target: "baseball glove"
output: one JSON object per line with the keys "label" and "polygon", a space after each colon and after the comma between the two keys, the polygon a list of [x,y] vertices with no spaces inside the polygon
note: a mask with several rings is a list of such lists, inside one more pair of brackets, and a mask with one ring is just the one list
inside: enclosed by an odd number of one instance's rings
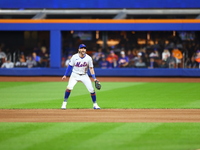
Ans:
{"label": "baseball glove", "polygon": [[101,89],[101,85],[99,81],[97,80],[96,79],[95,84],[96,89],[100,90]]}

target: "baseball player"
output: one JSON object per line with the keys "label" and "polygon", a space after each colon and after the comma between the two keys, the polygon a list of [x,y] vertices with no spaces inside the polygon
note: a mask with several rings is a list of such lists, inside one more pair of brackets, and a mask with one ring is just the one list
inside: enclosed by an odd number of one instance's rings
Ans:
{"label": "baseball player", "polygon": [[66,109],[67,102],[71,92],[76,84],[76,83],[80,81],[81,82],[85,85],[88,91],[90,92],[93,104],[93,108],[96,109],[100,109],[96,101],[96,94],[91,81],[87,73],[88,68],[89,68],[91,75],[95,82],[95,83],[98,81],[95,76],[95,73],[93,67],[93,63],[92,58],[88,55],[86,53],[86,45],[84,44],[80,44],[78,51],[78,53],[74,54],[71,59],[64,75],[62,78],[62,80],[66,79],[66,77],[71,70],[72,70],[72,72],[70,76],[67,88],[65,92],[64,99],[63,103],[62,104],[61,109]]}

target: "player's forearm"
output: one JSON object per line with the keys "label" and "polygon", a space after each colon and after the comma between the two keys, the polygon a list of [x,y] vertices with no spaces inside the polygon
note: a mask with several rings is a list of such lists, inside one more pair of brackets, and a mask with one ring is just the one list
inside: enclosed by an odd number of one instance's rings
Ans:
{"label": "player's forearm", "polygon": [[95,74],[95,72],[93,68],[94,67],[90,67],[89,69],[91,74]]}
{"label": "player's forearm", "polygon": [[93,79],[96,80],[95,72],[93,68],[90,68],[90,72]]}

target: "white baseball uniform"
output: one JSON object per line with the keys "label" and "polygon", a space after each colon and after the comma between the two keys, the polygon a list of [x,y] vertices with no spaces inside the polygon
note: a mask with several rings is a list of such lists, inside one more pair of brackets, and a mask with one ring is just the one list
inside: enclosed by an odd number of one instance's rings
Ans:
{"label": "white baseball uniform", "polygon": [[87,72],[89,68],[89,67],[93,67],[93,63],[92,59],[89,55],[85,54],[85,57],[81,58],[78,53],[76,54],[74,54],[71,59],[69,63],[69,65],[73,67],[72,72],[70,76],[69,81],[67,88],[71,90],[73,89],[77,82],[81,81],[82,82],[83,82],[87,89],[90,93],[94,93],[94,89],[92,85],[92,83],[87,73]]}

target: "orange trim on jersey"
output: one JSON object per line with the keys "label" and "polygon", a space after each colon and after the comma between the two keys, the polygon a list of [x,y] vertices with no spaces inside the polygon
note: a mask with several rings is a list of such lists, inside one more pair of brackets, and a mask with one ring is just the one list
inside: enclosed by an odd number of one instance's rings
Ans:
{"label": "orange trim on jersey", "polygon": [[91,96],[95,96],[97,94],[95,93],[91,93]]}
{"label": "orange trim on jersey", "polygon": [[67,89],[66,88],[66,92],[71,92],[71,90]]}
{"label": "orange trim on jersey", "polygon": [[200,23],[200,19],[123,19],[119,20],[109,19],[41,19],[37,20],[29,19],[0,19],[0,23]]}

